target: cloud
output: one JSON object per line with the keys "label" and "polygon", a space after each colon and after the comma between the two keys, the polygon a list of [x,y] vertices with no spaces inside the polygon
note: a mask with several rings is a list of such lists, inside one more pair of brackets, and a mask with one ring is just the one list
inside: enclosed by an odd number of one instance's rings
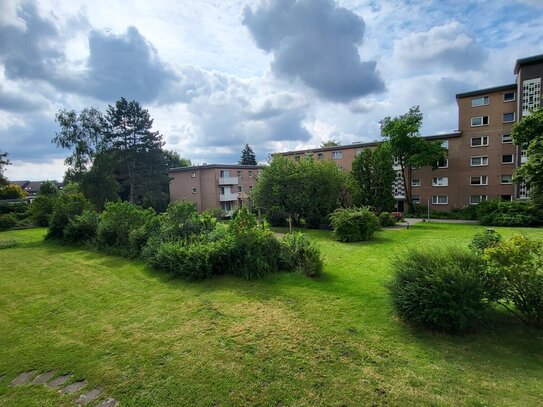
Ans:
{"label": "cloud", "polygon": [[258,47],[265,51],[274,55],[272,70],[277,76],[300,80],[319,94],[323,98],[339,102],[346,102],[368,94],[384,91],[384,84],[376,70],[376,61],[361,61],[357,46],[362,42],[365,26],[363,19],[348,9],[337,6],[333,0],[270,0],[262,3],[254,10],[247,6],[244,10],[242,22],[249,30]]}
{"label": "cloud", "polygon": [[398,57],[400,61],[413,68],[423,68],[439,66],[444,67],[449,67],[456,71],[476,70],[482,67],[487,58],[488,54],[477,42],[475,39],[468,34],[461,24],[456,21],[445,25],[433,27],[428,31],[408,34],[394,43],[394,54]]}

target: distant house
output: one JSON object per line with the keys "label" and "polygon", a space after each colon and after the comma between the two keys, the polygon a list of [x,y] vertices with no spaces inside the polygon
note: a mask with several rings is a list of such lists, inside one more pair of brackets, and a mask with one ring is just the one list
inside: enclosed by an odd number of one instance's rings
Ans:
{"label": "distant house", "polygon": [[[22,181],[10,181],[11,184],[15,184],[20,186],[26,193],[28,197],[33,197],[37,195],[42,184],[50,181],[31,181],[26,180]],[[58,187],[56,188],[62,189],[63,184],[58,181],[52,180],[53,183]]]}

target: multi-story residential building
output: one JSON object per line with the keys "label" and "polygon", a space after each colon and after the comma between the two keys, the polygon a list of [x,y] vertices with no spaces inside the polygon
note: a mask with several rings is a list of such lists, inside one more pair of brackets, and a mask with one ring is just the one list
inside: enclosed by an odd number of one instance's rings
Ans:
{"label": "multi-story residential building", "polygon": [[228,217],[235,209],[247,203],[250,199],[250,193],[262,168],[261,166],[243,165],[232,165],[212,164],[207,165],[184,167],[171,169],[169,173],[170,179],[170,198],[172,202],[183,199],[196,203],[199,211],[218,208],[222,209]]}
{"label": "multi-story residential building", "polygon": [[[524,184],[514,185],[512,179],[513,171],[527,159],[521,150],[512,143],[511,130],[514,123],[542,105],[541,80],[543,76],[543,54],[517,60],[514,70],[516,77],[516,83],[457,94],[456,98],[458,106],[458,130],[449,134],[425,136],[427,140],[441,141],[444,147],[448,149],[448,158],[436,168],[426,167],[412,170],[409,182],[411,186],[412,202],[418,204],[429,205],[431,210],[449,210],[463,207],[469,204],[476,204],[488,199],[526,199],[530,193]],[[317,160],[328,159],[335,161],[339,167],[346,171],[350,171],[354,158],[365,148],[374,148],[378,141],[367,143],[355,143],[351,145],[284,152],[280,154],[296,159],[309,155]],[[400,173],[393,186],[398,210],[403,211],[406,198],[404,188],[400,180]]]}

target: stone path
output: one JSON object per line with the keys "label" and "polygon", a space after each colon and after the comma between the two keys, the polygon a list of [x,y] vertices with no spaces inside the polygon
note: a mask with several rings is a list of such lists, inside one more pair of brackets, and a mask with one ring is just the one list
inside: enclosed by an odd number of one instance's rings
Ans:
{"label": "stone path", "polygon": [[[48,389],[56,390],[65,395],[80,395],[75,401],[77,406],[85,406],[97,401],[102,394],[102,389],[98,388],[93,388],[89,390],[85,390],[88,384],[87,380],[81,380],[64,385],[74,376],[70,373],[56,376],[57,372],[53,370],[39,373],[35,369],[21,373],[10,382],[10,386],[17,386],[30,385],[34,386],[41,385],[45,385]],[[97,402],[94,407],[115,407],[120,404],[112,398],[107,398]]]}

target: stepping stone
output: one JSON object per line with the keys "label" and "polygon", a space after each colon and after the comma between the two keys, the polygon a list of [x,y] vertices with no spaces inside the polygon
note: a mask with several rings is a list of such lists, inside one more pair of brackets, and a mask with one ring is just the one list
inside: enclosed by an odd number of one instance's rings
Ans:
{"label": "stepping stone", "polygon": [[86,405],[87,404],[97,399],[100,395],[102,391],[98,388],[95,388],[81,395],[76,401],[76,403],[80,406]]}
{"label": "stepping stone", "polygon": [[33,380],[31,384],[34,385],[42,385],[49,381],[54,375],[55,373],[56,372],[52,370],[52,371],[45,372],[40,374]]}
{"label": "stepping stone", "polygon": [[56,388],[60,387],[69,380],[69,378],[73,375],[71,374],[67,374],[58,377],[47,383],[47,387],[52,388]]}
{"label": "stepping stone", "polygon": [[12,380],[11,385],[14,386],[24,385],[29,383],[34,377],[36,373],[36,371],[28,371],[20,374],[14,379]]}
{"label": "stepping stone", "polygon": [[67,394],[72,394],[77,392],[87,385],[88,384],[86,380],[82,380],[82,381],[75,382],[70,384],[61,390],[62,393]]}
{"label": "stepping stone", "polygon": [[98,404],[96,407],[115,407],[117,404],[115,400],[110,398]]}

